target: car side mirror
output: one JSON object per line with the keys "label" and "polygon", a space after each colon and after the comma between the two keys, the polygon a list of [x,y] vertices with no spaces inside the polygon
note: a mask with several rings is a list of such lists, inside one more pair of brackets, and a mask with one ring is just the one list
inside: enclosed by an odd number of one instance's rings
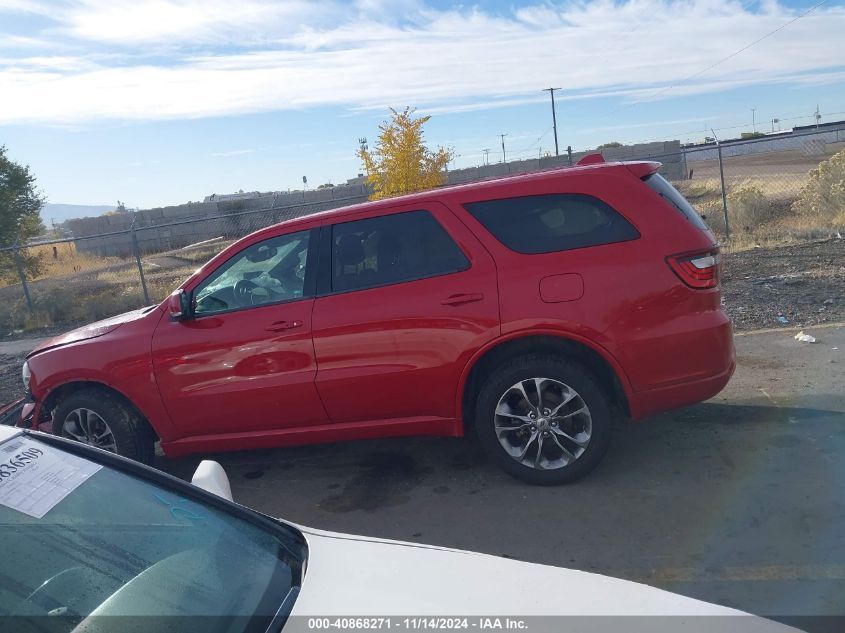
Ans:
{"label": "car side mirror", "polygon": [[180,288],[169,295],[168,300],[168,310],[171,319],[176,320],[184,319],[190,317],[190,301],[189,294]]}
{"label": "car side mirror", "polygon": [[229,480],[225,471],[218,462],[210,460],[202,460],[194,474],[191,481],[192,484],[206,491],[219,496],[228,500],[233,501]]}

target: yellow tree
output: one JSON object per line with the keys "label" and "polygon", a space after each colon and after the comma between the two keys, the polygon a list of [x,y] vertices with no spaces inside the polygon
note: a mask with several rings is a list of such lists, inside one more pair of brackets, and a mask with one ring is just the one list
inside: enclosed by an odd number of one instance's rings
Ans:
{"label": "yellow tree", "polygon": [[379,127],[380,131],[374,150],[371,152],[363,147],[356,153],[362,161],[367,177],[367,181],[374,189],[369,199],[374,200],[430,189],[443,184],[443,171],[454,155],[453,150],[439,147],[434,152],[425,146],[423,136],[423,126],[431,117],[425,116],[417,118],[413,117],[413,109],[407,108],[401,113],[391,108],[391,119],[383,122]]}

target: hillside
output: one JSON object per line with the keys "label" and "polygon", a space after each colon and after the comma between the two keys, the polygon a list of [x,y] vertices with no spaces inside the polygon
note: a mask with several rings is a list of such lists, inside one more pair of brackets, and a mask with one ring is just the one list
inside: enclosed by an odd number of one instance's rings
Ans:
{"label": "hillside", "polygon": [[115,209],[115,205],[81,205],[54,203],[46,203],[41,211],[41,216],[45,226],[50,226],[53,221],[58,224],[67,220],[75,218],[99,216],[107,212]]}

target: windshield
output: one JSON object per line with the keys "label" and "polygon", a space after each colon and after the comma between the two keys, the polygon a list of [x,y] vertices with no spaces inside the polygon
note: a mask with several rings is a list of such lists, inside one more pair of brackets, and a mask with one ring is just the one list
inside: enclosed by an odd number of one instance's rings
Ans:
{"label": "windshield", "polygon": [[0,617],[20,617],[21,622],[46,623],[48,631],[90,631],[102,616],[142,617],[144,633],[168,630],[178,617],[178,630],[235,632],[265,631],[291,588],[299,583],[302,546],[282,531],[269,530],[180,493],[71,454],[31,437],[17,437],[0,445],[0,535],[4,550],[4,580],[0,585]]}

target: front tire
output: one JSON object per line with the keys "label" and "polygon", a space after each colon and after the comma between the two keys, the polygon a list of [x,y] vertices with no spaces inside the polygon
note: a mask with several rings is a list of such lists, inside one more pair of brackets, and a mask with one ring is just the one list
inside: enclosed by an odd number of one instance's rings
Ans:
{"label": "front tire", "polygon": [[607,451],[612,433],[612,419],[609,398],[589,371],[579,364],[556,356],[528,355],[513,360],[497,368],[483,384],[477,400],[475,423],[477,434],[488,455],[509,474],[528,483],[540,485],[555,485],[574,481],[584,476],[597,466]]}
{"label": "front tire", "polygon": [[61,401],[55,411],[53,419],[53,434],[109,451],[145,464],[151,464],[154,457],[154,439],[152,431],[145,420],[130,406],[114,395],[102,389],[89,388],[77,391]]}

